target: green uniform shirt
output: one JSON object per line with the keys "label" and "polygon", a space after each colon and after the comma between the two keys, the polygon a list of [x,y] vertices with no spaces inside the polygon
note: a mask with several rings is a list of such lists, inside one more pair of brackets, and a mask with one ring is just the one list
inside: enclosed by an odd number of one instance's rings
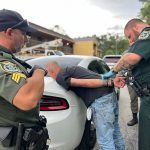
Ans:
{"label": "green uniform shirt", "polygon": [[19,108],[15,107],[12,103],[12,101],[18,91],[26,82],[26,80],[28,76],[28,72],[27,72],[25,67],[21,64],[15,60],[13,58],[10,52],[5,48],[1,46],[0,47],[0,107],[0,124],[7,124],[7,121],[20,122],[24,123],[26,127],[27,126],[33,126],[38,122],[39,116],[39,106],[31,110],[27,111],[20,110]]}
{"label": "green uniform shirt", "polygon": [[150,27],[146,27],[141,33],[136,42],[130,47],[129,52],[131,53],[135,53],[141,56],[142,56],[142,58],[140,62],[135,65],[134,66],[132,70],[132,72],[136,80],[140,82],[139,83],[143,84],[144,83],[150,83]]}

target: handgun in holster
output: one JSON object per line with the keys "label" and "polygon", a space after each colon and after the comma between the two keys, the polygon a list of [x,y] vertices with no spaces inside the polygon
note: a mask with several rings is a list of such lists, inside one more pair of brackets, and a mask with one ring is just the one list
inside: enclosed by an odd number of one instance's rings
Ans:
{"label": "handgun in holster", "polygon": [[145,96],[150,96],[150,83],[146,83],[145,85],[144,83],[142,87],[144,88],[142,88],[143,94]]}
{"label": "handgun in holster", "polygon": [[122,74],[125,78],[126,76],[126,84],[130,85],[137,94],[139,97],[143,96],[142,86],[137,82],[139,81],[136,81],[134,77],[133,78],[132,74],[130,70],[125,70],[121,72],[121,76]]}
{"label": "handgun in holster", "polygon": [[27,129],[25,132],[23,138],[25,142],[26,140],[27,146],[28,144],[28,149],[31,150],[48,150],[48,144],[47,146],[46,142],[49,137],[48,136],[48,132],[46,128],[44,128],[41,130],[37,132],[30,128],[31,129]]}
{"label": "handgun in holster", "polygon": [[137,94],[140,98],[141,97],[143,96],[142,86],[133,78],[135,77],[129,77],[128,82],[128,83],[133,89]]}

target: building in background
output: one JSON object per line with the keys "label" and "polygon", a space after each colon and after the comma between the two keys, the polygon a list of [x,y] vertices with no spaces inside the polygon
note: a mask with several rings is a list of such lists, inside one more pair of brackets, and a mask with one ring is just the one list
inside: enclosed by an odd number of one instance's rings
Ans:
{"label": "building in background", "polygon": [[86,37],[84,38],[80,38],[74,39],[73,52],[73,54],[78,55],[83,55],[92,56],[96,56],[100,57],[101,56],[101,52],[98,48],[97,41],[95,37]]}
{"label": "building in background", "polygon": [[[49,29],[43,27],[33,23],[29,22],[30,26],[38,31],[34,33],[32,33],[31,38],[30,37],[28,44],[27,42],[26,47],[29,47],[44,43],[45,42],[53,41],[54,40],[58,39],[62,39],[63,45],[60,47],[49,47],[49,49],[62,51],[63,53],[68,54],[72,54],[73,52],[73,48],[74,40],[67,35],[65,35],[61,34]],[[43,51],[46,50],[41,47],[39,47],[38,50],[40,49],[42,51],[43,49]]]}
{"label": "building in background", "polygon": [[[61,39],[62,43],[63,43],[62,46],[54,47],[50,47],[47,49],[52,50],[58,50],[64,53],[65,54],[85,55],[90,56],[96,56],[101,57],[101,50],[98,49],[98,46],[96,37],[91,37],[79,38],[73,39],[67,35],[62,34],[57,32],[50,29],[45,28],[36,24],[29,22],[30,26],[38,31],[34,33],[32,33],[31,37],[25,47],[25,48],[36,47],[36,49],[34,49],[34,54],[38,55],[38,52],[40,52],[39,56],[43,55],[44,54],[46,49],[43,47],[38,47],[37,49],[37,45],[43,45],[43,43],[47,43],[51,41],[53,41],[57,39]],[[31,51],[30,52],[26,51],[26,52],[22,50],[20,53],[21,55],[23,54],[27,54],[28,56]]]}

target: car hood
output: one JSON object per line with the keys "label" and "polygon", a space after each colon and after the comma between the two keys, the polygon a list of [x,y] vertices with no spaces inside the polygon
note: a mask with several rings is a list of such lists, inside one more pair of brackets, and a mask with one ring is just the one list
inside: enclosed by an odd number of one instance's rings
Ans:
{"label": "car hood", "polygon": [[45,77],[44,80],[44,92],[43,96],[44,95],[50,96],[61,97],[67,100],[70,106],[73,106],[84,105],[84,103],[81,98],[77,96],[74,92],[70,90],[68,91],[58,84],[57,83],[53,78],[49,77]]}

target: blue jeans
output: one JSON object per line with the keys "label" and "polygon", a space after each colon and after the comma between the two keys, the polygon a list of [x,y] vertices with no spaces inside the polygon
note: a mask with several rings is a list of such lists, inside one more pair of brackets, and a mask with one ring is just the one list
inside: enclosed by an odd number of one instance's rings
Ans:
{"label": "blue jeans", "polygon": [[90,107],[91,107],[93,115],[93,120],[96,127],[96,130],[97,142],[100,148],[100,150],[125,150],[125,146],[124,142],[120,129],[118,121],[118,114],[119,112],[117,99],[116,94],[115,92],[112,93],[107,95],[99,98],[94,101],[91,105]]}

